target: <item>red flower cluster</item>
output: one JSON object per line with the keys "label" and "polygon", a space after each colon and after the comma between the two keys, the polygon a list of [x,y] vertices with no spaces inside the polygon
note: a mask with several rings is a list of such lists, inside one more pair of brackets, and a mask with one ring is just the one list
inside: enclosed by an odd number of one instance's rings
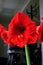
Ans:
{"label": "red flower cluster", "polygon": [[29,44],[34,44],[35,43],[37,39],[36,28],[36,23],[29,18],[31,17],[29,17],[25,14],[21,12],[18,12],[12,19],[9,25],[8,26],[8,31],[4,31],[1,35],[2,39],[7,43],[12,46],[18,46],[22,48],[23,47],[28,43]]}
{"label": "red flower cluster", "polygon": [[40,42],[40,43],[43,42],[43,22],[38,26],[37,27],[37,34],[39,35],[37,35]]}

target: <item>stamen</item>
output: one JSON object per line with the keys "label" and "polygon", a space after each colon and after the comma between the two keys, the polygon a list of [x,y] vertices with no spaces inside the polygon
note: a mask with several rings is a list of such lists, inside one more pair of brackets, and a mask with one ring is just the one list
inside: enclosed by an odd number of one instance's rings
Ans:
{"label": "stamen", "polygon": [[23,37],[22,33],[20,36]]}
{"label": "stamen", "polygon": [[20,38],[20,35],[18,35],[18,38]]}
{"label": "stamen", "polygon": [[18,38],[23,37],[22,33],[21,35],[18,35]]}

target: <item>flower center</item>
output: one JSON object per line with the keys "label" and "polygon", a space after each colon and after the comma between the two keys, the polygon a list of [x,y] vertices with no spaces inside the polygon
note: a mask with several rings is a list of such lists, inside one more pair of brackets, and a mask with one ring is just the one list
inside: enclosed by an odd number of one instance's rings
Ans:
{"label": "flower center", "polygon": [[22,33],[25,31],[25,27],[21,26],[23,27],[18,26],[18,30],[21,34]]}

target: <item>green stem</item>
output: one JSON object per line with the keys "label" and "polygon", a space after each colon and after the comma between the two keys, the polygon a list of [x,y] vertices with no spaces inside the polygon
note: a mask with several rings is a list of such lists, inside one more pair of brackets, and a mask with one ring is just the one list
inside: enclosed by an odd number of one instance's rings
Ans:
{"label": "green stem", "polygon": [[29,50],[27,45],[25,45],[25,49],[26,59],[27,65],[32,65],[30,63],[30,59]]}

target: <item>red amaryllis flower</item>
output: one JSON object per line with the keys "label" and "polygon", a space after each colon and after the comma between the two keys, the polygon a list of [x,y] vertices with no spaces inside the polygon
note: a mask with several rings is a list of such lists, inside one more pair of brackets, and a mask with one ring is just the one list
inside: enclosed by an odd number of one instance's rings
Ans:
{"label": "red amaryllis flower", "polygon": [[[26,43],[29,42],[29,43],[31,42],[31,43],[35,43],[36,40],[36,25],[35,22],[32,21],[26,14],[19,12],[13,18],[10,23],[8,27],[8,31],[9,33],[8,32],[9,40],[11,38],[12,43],[14,43],[14,45],[16,45],[18,46],[21,47],[21,48],[24,47]],[[30,41],[28,41],[30,39]],[[33,38],[35,38],[33,39]],[[34,35],[33,34],[34,34]],[[31,39],[32,38],[32,39]],[[32,40],[32,41],[31,41]]]}
{"label": "red amaryllis flower", "polygon": [[12,40],[8,38],[8,31],[4,30],[6,31],[4,31],[1,33],[1,37],[4,42],[4,43],[8,44],[12,47],[15,45],[10,41]]}
{"label": "red amaryllis flower", "polygon": [[43,21],[38,27],[37,25],[37,30],[36,31],[38,35],[38,40],[39,38],[40,43],[43,42]]}

